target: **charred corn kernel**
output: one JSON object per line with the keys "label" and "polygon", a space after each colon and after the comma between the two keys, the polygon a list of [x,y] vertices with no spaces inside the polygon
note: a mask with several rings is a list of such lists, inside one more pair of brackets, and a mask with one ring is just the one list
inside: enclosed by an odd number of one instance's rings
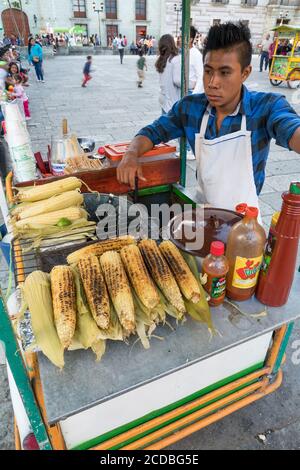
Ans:
{"label": "charred corn kernel", "polygon": [[134,289],[141,302],[148,308],[151,309],[155,308],[160,302],[160,298],[156,288],[148,272],[146,267],[142,256],[139,249],[136,245],[131,245],[123,248],[120,253],[122,260],[129,278]]}
{"label": "charred corn kernel", "polygon": [[106,330],[109,328],[110,322],[110,303],[105,281],[103,276],[98,258],[95,256],[90,256],[90,257],[79,260],[78,267],[82,282],[91,312],[95,321],[100,328]]}
{"label": "charred corn kernel", "polygon": [[128,333],[134,333],[136,325],[135,320],[135,316],[134,303],[128,279],[119,253],[112,251],[108,251],[100,257],[100,261],[104,276],[110,296],[121,324]]}
{"label": "charred corn kernel", "polygon": [[100,242],[94,244],[79,250],[69,255],[67,259],[68,264],[77,264],[81,258],[91,255],[100,256],[108,251],[120,251],[124,247],[133,244],[137,244],[134,238],[129,236],[119,237],[121,238],[112,239]]}
{"label": "charred corn kernel", "polygon": [[149,271],[155,281],[169,302],[181,313],[185,313],[186,309],[184,303],[180,290],[172,273],[166,261],[162,255],[155,241],[153,240],[144,240],[138,245],[141,251]]}
{"label": "charred corn kernel", "polygon": [[35,271],[26,278],[22,292],[30,312],[32,328],[34,333],[36,342],[38,346],[49,360],[56,366],[62,369],[64,366],[64,350],[60,342],[54,323],[54,318],[50,282],[50,276],[40,271]]}
{"label": "charred corn kernel", "polygon": [[65,218],[73,222],[83,218],[87,219],[87,213],[85,210],[78,207],[70,207],[70,208],[62,210],[39,215],[34,217],[27,218],[23,220],[20,220],[15,223],[16,230],[21,229],[29,225],[46,225],[53,226],[57,225],[60,220]]}
{"label": "charred corn kernel", "polygon": [[76,324],[76,315],[77,311],[76,304],[76,286],[72,270],[69,266],[56,266],[51,272],[51,281],[52,297],[55,323],[58,335],[62,345],[66,349],[70,346],[75,332]]}
{"label": "charred corn kernel", "polygon": [[33,203],[31,203],[25,207],[17,215],[17,220],[21,220],[37,216],[42,214],[46,214],[57,211],[66,209],[72,207],[79,207],[84,203],[84,198],[82,194],[78,191],[69,191],[64,193],[57,196],[52,197],[47,200]]}
{"label": "charred corn kernel", "polygon": [[35,202],[48,199],[49,198],[63,193],[81,188],[82,184],[78,178],[74,177],[63,179],[50,183],[44,185],[36,186],[29,188],[20,189],[15,199],[19,202]]}
{"label": "charred corn kernel", "polygon": [[199,302],[201,297],[199,285],[183,257],[178,249],[171,241],[165,241],[161,243],[159,248],[167,262],[178,284],[183,295],[186,299],[191,301],[195,303]]}

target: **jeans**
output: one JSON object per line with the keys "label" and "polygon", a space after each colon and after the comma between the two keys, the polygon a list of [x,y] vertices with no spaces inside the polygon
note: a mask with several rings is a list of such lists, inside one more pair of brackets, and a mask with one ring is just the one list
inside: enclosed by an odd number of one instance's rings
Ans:
{"label": "jeans", "polygon": [[265,63],[265,65],[264,69],[267,70],[269,62],[269,53],[267,51],[263,51],[261,52],[260,63],[260,71],[264,70],[263,69],[263,63]]}
{"label": "jeans", "polygon": [[39,81],[44,80],[43,69],[43,62],[41,61],[37,62],[35,62],[34,65],[35,70],[37,78]]}
{"label": "jeans", "polygon": [[119,49],[120,59],[122,65],[123,63],[124,53],[124,49]]}

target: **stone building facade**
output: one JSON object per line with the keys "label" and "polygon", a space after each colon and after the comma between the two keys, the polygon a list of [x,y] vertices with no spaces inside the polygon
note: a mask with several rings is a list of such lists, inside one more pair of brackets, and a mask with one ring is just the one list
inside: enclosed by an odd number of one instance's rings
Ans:
{"label": "stone building facade", "polygon": [[[210,26],[217,22],[234,21],[241,20],[247,22],[250,28],[252,35],[252,40],[254,45],[258,44],[261,40],[263,36],[281,21],[292,24],[300,25],[300,0],[192,0],[191,17],[191,22],[201,33],[206,34]],[[166,2],[166,31],[174,35],[180,26],[181,18],[180,14],[176,10],[180,9],[181,1],[177,0],[171,0]]]}
{"label": "stone building facade", "polygon": [[[87,35],[97,34],[101,36],[101,42],[104,47],[108,42],[108,37],[118,34],[126,35],[129,41],[135,40],[139,39],[142,35],[151,35],[157,38],[162,34],[164,29],[165,7],[165,0],[62,0],[16,0],[9,3],[14,7],[13,14],[17,14],[17,10],[21,9],[27,15],[31,32],[35,34],[40,33],[55,32],[56,30],[69,29],[75,26],[79,25],[85,30]],[[3,13],[7,8],[8,5],[6,1],[6,8],[1,1],[0,7],[0,11],[3,23]],[[13,23],[11,12],[10,15],[6,15]],[[94,11],[94,4],[96,9],[100,11]],[[8,28],[4,26],[4,30]]]}

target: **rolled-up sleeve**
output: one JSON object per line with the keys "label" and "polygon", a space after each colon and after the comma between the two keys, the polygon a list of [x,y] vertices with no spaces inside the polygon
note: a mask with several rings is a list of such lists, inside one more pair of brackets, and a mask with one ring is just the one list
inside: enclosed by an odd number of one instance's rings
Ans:
{"label": "rolled-up sleeve", "polygon": [[272,138],[276,140],[276,144],[280,146],[291,150],[289,143],[292,137],[295,132],[300,126],[300,118],[296,112],[288,102],[283,96],[277,96],[275,101],[271,103],[269,115],[267,119],[267,130],[269,134]]}
{"label": "rolled-up sleeve", "polygon": [[145,127],[138,132],[137,136],[144,136],[150,139],[155,146],[161,143],[166,143],[174,139],[182,137],[184,135],[184,131],[181,118],[182,112],[182,101],[180,101],[175,104],[167,115],[163,115],[158,119],[148,126]]}

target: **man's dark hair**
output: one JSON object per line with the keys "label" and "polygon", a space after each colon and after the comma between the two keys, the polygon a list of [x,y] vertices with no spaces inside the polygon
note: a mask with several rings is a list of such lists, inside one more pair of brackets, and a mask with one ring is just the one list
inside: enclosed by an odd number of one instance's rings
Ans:
{"label": "man's dark hair", "polygon": [[191,40],[195,40],[196,36],[198,32],[196,28],[192,25],[190,28],[190,38]]}
{"label": "man's dark hair", "polygon": [[238,23],[229,22],[215,25],[211,27],[204,42],[203,59],[205,59],[206,54],[211,51],[223,49],[228,51],[235,50],[238,54],[242,70],[251,64],[252,56],[251,34],[249,28],[243,22],[239,21]]}
{"label": "man's dark hair", "polygon": [[92,56],[87,56],[87,60],[90,61],[88,60],[92,60]]}

